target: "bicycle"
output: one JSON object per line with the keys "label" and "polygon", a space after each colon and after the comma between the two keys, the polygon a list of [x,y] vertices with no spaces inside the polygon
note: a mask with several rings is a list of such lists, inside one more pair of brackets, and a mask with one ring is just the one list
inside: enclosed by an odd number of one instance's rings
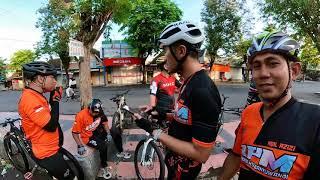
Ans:
{"label": "bicycle", "polygon": [[[6,118],[5,122],[1,123],[0,124],[2,127],[6,127],[9,123],[10,129],[6,134],[3,139],[5,151],[9,159],[15,168],[24,174],[24,179],[32,179],[33,174],[40,166],[36,162],[33,155],[31,144],[24,135],[21,124],[21,118],[11,119],[13,118]],[[84,174],[80,165],[73,155],[61,146],[59,151],[63,154],[64,158],[67,162],[70,168],[76,176],[78,180],[84,180]],[[34,161],[34,166],[31,170],[28,157]],[[21,154],[21,158],[15,158],[17,154]],[[14,124],[18,121],[20,122],[19,127]]]}
{"label": "bicycle", "polygon": [[113,114],[112,121],[112,128],[120,130],[121,133],[125,127],[126,128],[133,122],[132,118],[125,120],[125,118],[129,116],[128,115],[123,109],[124,106],[126,106],[126,101],[125,96],[128,94],[129,90],[126,91],[120,94],[115,95],[115,96],[110,99],[111,100],[117,104],[117,108],[115,113]]}
{"label": "bicycle", "polygon": [[218,132],[218,136],[222,131],[223,129],[224,119],[224,113],[226,113],[236,115],[240,117],[242,112],[244,109],[244,107],[240,107],[226,108],[225,105],[226,100],[230,97],[224,95],[223,93],[222,96],[222,103],[221,112],[219,116],[217,128]]}
{"label": "bicycle", "polygon": [[63,94],[62,102],[66,102],[71,101],[80,102],[80,95],[78,90],[77,89],[73,89],[73,93],[74,92],[70,97],[67,97],[66,92],[68,88],[67,88]]}
{"label": "bicycle", "polygon": [[[147,132],[145,133],[147,137],[139,142],[135,149],[134,155],[134,159],[135,171],[137,176],[139,180],[150,179],[158,179],[163,180],[165,175],[165,164],[163,154],[162,152],[164,152],[164,148],[160,143],[160,142],[154,139],[152,134],[151,134]],[[154,178],[150,178],[150,174],[149,172],[140,170],[140,166],[142,168],[147,167],[147,169],[151,170],[155,169],[154,173],[155,177]],[[124,106],[123,109],[133,116],[134,112],[130,111],[128,106]],[[161,125],[159,124],[154,123],[155,128],[161,128]],[[152,116],[147,116],[150,121],[155,122],[149,118]],[[157,171],[156,168],[160,168]]]}

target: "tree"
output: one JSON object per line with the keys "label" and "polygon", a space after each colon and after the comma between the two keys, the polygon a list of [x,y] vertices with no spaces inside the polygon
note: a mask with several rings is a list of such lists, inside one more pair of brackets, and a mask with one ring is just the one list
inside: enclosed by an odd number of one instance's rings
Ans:
{"label": "tree", "polygon": [[158,47],[159,48],[155,42],[155,39],[158,38],[161,32],[169,23],[180,20],[182,15],[182,12],[175,3],[170,0],[138,0],[131,12],[127,22],[123,24],[120,30],[126,29],[124,33],[128,35],[127,40],[132,46],[138,50],[138,56],[143,59],[142,66],[143,64],[143,82],[145,83],[146,79],[145,74],[145,63],[146,57],[154,51],[158,51]]}
{"label": "tree", "polygon": [[30,50],[18,50],[20,51],[16,51],[10,59],[10,63],[9,65],[10,69],[15,70],[21,70],[23,64],[28,63],[34,61],[36,57],[34,52]]}
{"label": "tree", "polygon": [[320,30],[319,26],[320,22],[319,18],[320,16],[320,1],[316,0],[294,0],[296,1],[288,0],[264,0],[264,2],[260,4],[265,15],[266,16],[270,16],[284,27],[291,26],[295,30],[301,35],[305,36],[309,36],[320,53]]}
{"label": "tree", "polygon": [[0,82],[5,80],[6,74],[6,68],[5,59],[0,57]]}
{"label": "tree", "polygon": [[320,57],[319,52],[315,46],[315,45],[311,39],[312,38],[306,38],[304,39],[304,43],[301,48],[301,52],[300,57],[302,64],[302,69],[304,73],[306,72],[308,68],[315,69],[320,63]]}
{"label": "tree", "polygon": [[79,60],[80,81],[81,109],[87,106],[92,97],[90,62],[91,50],[98,39],[105,30],[109,21],[112,19],[114,22],[119,23],[125,20],[132,7],[132,4],[130,0],[75,0],[70,3],[70,7],[73,12],[72,17],[73,15],[76,26],[77,31],[74,38],[84,43],[84,57]]}
{"label": "tree", "polygon": [[69,80],[69,75],[68,71],[71,58],[69,55],[69,51],[68,46],[70,35],[72,33],[73,23],[72,19],[70,15],[70,10],[68,4],[64,3],[63,0],[50,0],[48,4],[38,10],[38,13],[40,13],[40,16],[35,27],[40,28],[43,33],[41,41],[37,43],[37,47],[36,52],[37,56],[44,55],[49,55],[51,60],[53,56],[58,55],[61,61],[67,76],[67,80]]}
{"label": "tree", "polygon": [[236,14],[238,7],[237,1],[231,0],[205,0],[204,4],[204,8],[201,13],[202,21],[206,22],[205,31],[207,42],[206,47],[208,52],[210,56],[210,60],[211,68],[217,55],[218,50],[220,49],[224,50],[226,54],[231,53],[233,50],[234,45],[238,42],[241,36],[240,23],[241,25],[241,17]]}

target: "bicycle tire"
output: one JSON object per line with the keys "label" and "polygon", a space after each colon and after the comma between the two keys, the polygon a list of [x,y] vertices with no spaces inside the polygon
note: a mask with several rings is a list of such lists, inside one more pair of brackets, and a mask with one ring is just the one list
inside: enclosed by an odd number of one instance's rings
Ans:
{"label": "bicycle tire", "polygon": [[[5,151],[9,159],[12,163],[16,169],[23,173],[30,171],[29,164],[27,157],[25,152],[21,146],[17,138],[11,135],[6,134],[4,138],[4,145]],[[23,165],[19,164],[19,161],[15,160],[12,156],[12,151],[13,153],[12,146],[14,144],[17,149],[18,153],[19,151],[22,157],[22,161]],[[12,142],[13,144],[11,144]]]}
{"label": "bicycle tire", "polygon": [[[164,159],[160,150],[156,144],[152,141],[150,141],[148,145],[149,146],[150,146],[154,149],[155,149],[156,154],[158,157],[160,165],[160,169],[159,178],[156,179],[163,180],[164,180],[165,172],[165,164]],[[137,176],[139,180],[143,180],[148,178],[143,178],[143,177],[139,170],[138,165],[138,157],[139,149],[142,148],[143,148],[145,140],[141,140],[136,147],[134,154],[134,161],[135,171]]]}
{"label": "bicycle tire", "polygon": [[82,168],[79,163],[75,158],[70,152],[63,148],[60,149],[61,154],[66,156],[67,157],[69,161],[67,161],[67,163],[70,168],[73,172],[75,176],[76,176],[78,180],[84,180],[84,173]]}
{"label": "bicycle tire", "polygon": [[219,116],[218,121],[216,126],[217,136],[221,134],[223,130],[224,120],[224,111],[222,110]]}

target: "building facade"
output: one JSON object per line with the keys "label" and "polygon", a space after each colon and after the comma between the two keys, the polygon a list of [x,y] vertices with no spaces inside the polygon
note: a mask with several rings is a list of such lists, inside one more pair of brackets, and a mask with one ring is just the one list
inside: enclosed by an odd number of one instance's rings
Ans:
{"label": "building facade", "polygon": [[125,85],[132,84],[137,84],[142,82],[143,76],[142,71],[142,67],[143,60],[140,58],[138,58],[138,55],[135,49],[134,49],[125,41],[117,40],[112,41],[102,41],[102,47],[100,53],[101,59],[103,59],[104,71],[104,75],[106,79],[107,84]]}

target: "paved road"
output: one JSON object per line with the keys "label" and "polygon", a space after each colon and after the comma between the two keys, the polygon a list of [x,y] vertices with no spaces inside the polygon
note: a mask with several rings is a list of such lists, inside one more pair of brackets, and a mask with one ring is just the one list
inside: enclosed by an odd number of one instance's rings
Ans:
{"label": "paved road", "polygon": [[[110,98],[115,94],[125,91],[126,89],[130,89],[127,99],[128,104],[135,108],[139,105],[148,103],[148,95],[149,91],[147,86],[139,85],[140,86],[118,87],[99,87],[93,88],[94,97],[99,98],[102,100],[105,106],[106,113],[110,115],[115,111],[115,105],[112,101],[108,100]],[[233,131],[239,118],[235,116],[226,116],[225,121],[230,123],[225,124],[224,130],[220,135],[217,140],[221,142],[213,153],[211,159],[204,167],[202,172],[204,172],[211,167],[215,168],[221,166],[226,155],[223,153],[221,148],[231,146],[234,138]],[[220,84],[218,86],[220,93],[230,97],[225,105],[228,107],[241,107],[245,102],[248,86],[248,84]],[[301,100],[311,103],[320,104],[320,95],[314,94],[315,92],[320,91],[320,83],[308,81],[303,83],[299,82],[294,84],[294,90],[293,92],[294,96]],[[7,111],[16,112],[17,110],[16,104],[22,91],[2,91],[0,94],[0,112],[9,112]],[[123,177],[130,177],[134,173],[132,165],[132,157],[130,160],[119,163],[119,160],[114,157],[114,153],[111,154],[110,165],[112,165],[118,169],[117,174]],[[138,141],[139,140],[144,137],[142,130],[131,129],[124,141],[125,149],[132,153]],[[61,112],[67,114],[75,114],[80,108],[78,102],[68,102],[66,103],[61,103]],[[0,179],[22,179],[20,174],[17,171],[9,171],[9,173],[4,176],[0,176]],[[65,130],[70,129],[72,122],[72,118],[66,118],[70,120],[66,120],[62,117],[63,121],[61,121]],[[6,115],[4,113],[0,113],[0,119]],[[0,164],[0,171],[4,167]],[[43,175],[38,178],[44,179]],[[15,177],[18,173],[20,177]],[[140,132],[137,134],[132,132]],[[126,168],[126,172],[122,170]],[[124,168],[121,166],[127,166]]]}
{"label": "paved road", "polygon": [[[93,97],[98,98],[102,100],[105,108],[105,113],[111,116],[116,109],[116,104],[109,100],[113,96],[118,93],[124,92],[125,90],[130,89],[127,98],[127,102],[132,108],[136,108],[140,105],[147,104],[149,101],[149,89],[147,85],[138,85],[134,86],[114,87],[93,87]],[[220,93],[230,97],[227,101],[225,105],[227,107],[240,107],[244,105],[247,96],[248,84],[218,84],[218,88]],[[313,93],[320,91],[320,82],[307,81],[305,82],[298,82],[293,85],[294,86],[293,95],[299,99],[311,103],[320,104],[320,96]],[[17,112],[17,105],[21,92],[22,91],[0,91],[0,112]],[[69,101],[71,102],[61,102],[60,113],[65,114],[73,114],[77,113],[80,109],[79,102]],[[235,119],[232,116],[231,119]]]}

